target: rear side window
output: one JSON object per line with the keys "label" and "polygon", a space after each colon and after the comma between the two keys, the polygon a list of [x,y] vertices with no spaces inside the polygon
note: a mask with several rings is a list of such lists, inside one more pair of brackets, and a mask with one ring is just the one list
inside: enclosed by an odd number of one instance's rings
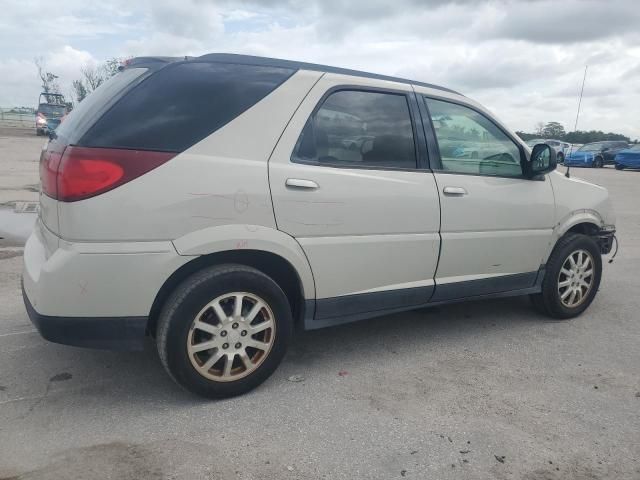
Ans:
{"label": "rear side window", "polygon": [[228,123],[266,96],[295,72],[291,69],[246,65],[189,62],[170,65],[157,72],[131,90],[94,124],[82,138],[80,144],[85,146],[179,152],[183,151]]}
{"label": "rear side window", "polygon": [[145,68],[131,68],[117,74],[100,86],[75,107],[56,130],[56,134],[60,137],[64,137],[73,143],[76,143],[78,137],[82,136],[91,125],[94,120],[109,107],[110,103],[130,85],[141,77],[148,70]]}
{"label": "rear side window", "polygon": [[319,108],[309,119],[299,138],[292,157],[293,162],[324,164],[332,166],[380,168],[416,168],[416,157],[412,124],[406,96],[401,94],[348,90],[341,90],[329,95]]}

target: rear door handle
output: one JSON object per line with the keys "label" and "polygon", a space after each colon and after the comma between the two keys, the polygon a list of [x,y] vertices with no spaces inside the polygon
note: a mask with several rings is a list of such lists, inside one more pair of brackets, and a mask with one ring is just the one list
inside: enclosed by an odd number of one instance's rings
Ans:
{"label": "rear door handle", "polygon": [[445,195],[456,196],[463,196],[468,194],[468,192],[463,187],[451,186],[448,186],[444,187],[443,192]]}
{"label": "rear door handle", "polygon": [[314,190],[319,188],[319,185],[315,182],[311,180],[304,179],[288,178],[285,183],[286,186],[291,188],[302,189]]}

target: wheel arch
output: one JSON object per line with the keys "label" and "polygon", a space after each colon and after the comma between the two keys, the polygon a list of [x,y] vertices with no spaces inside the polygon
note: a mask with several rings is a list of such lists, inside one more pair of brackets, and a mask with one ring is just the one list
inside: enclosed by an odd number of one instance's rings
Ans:
{"label": "wheel arch", "polygon": [[596,234],[600,229],[604,223],[602,216],[595,210],[581,210],[572,213],[559,222],[555,229],[555,233],[556,241],[568,232],[579,233],[590,235]]}
{"label": "wheel arch", "polygon": [[293,237],[273,228],[256,225],[235,224],[208,228],[192,232],[173,241],[173,245],[179,255],[195,257],[173,272],[158,291],[149,313],[148,332],[154,334],[158,315],[168,295],[181,282],[190,275],[203,268],[224,263],[235,263],[252,267],[258,269],[275,280],[289,298],[291,304],[293,317],[296,322],[303,318],[306,301],[315,299],[315,285],[310,265],[301,246]]}
{"label": "wheel arch", "polygon": [[554,229],[553,235],[544,259],[545,264],[560,240],[568,233],[577,233],[592,236],[596,235],[604,223],[602,218],[599,213],[594,210],[580,210],[582,211],[573,212],[558,223]]}
{"label": "wheel arch", "polygon": [[172,292],[187,278],[193,274],[205,268],[217,265],[228,264],[237,264],[252,267],[269,276],[282,288],[289,302],[294,320],[297,324],[302,321],[305,311],[305,297],[303,285],[299,275],[293,265],[283,257],[268,251],[243,249],[220,251],[196,257],[179,268],[166,280],[157,293],[151,308],[147,325],[147,333],[155,337],[158,317],[166,301]]}

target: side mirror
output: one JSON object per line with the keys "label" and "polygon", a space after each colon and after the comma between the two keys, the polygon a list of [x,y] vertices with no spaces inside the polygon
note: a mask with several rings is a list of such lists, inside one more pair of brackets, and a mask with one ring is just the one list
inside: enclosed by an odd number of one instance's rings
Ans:
{"label": "side mirror", "polygon": [[533,147],[530,159],[525,166],[525,176],[528,178],[533,178],[539,175],[543,175],[556,169],[557,165],[555,150],[546,144],[537,144]]}

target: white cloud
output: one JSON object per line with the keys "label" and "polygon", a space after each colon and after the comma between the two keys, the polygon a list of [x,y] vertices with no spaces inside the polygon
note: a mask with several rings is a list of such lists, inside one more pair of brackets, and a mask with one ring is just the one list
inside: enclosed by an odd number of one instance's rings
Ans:
{"label": "white cloud", "polygon": [[590,65],[579,129],[617,130],[640,139],[640,31],[640,11],[635,0],[563,0],[479,0],[475,1],[373,0],[217,0],[144,0],[137,2],[118,0],[89,4],[84,0],[62,0],[48,17],[41,16],[45,1],[8,4],[0,21],[0,67],[0,104],[25,102],[37,97],[39,87],[31,61],[35,55],[44,55],[64,83],[69,83],[83,62],[96,62],[112,56],[145,55],[198,55],[214,51],[246,53],[315,62],[402,76],[432,83],[440,83],[477,99],[493,110],[515,129],[532,130],[536,122],[556,120],[573,129],[579,88],[585,63]]}

